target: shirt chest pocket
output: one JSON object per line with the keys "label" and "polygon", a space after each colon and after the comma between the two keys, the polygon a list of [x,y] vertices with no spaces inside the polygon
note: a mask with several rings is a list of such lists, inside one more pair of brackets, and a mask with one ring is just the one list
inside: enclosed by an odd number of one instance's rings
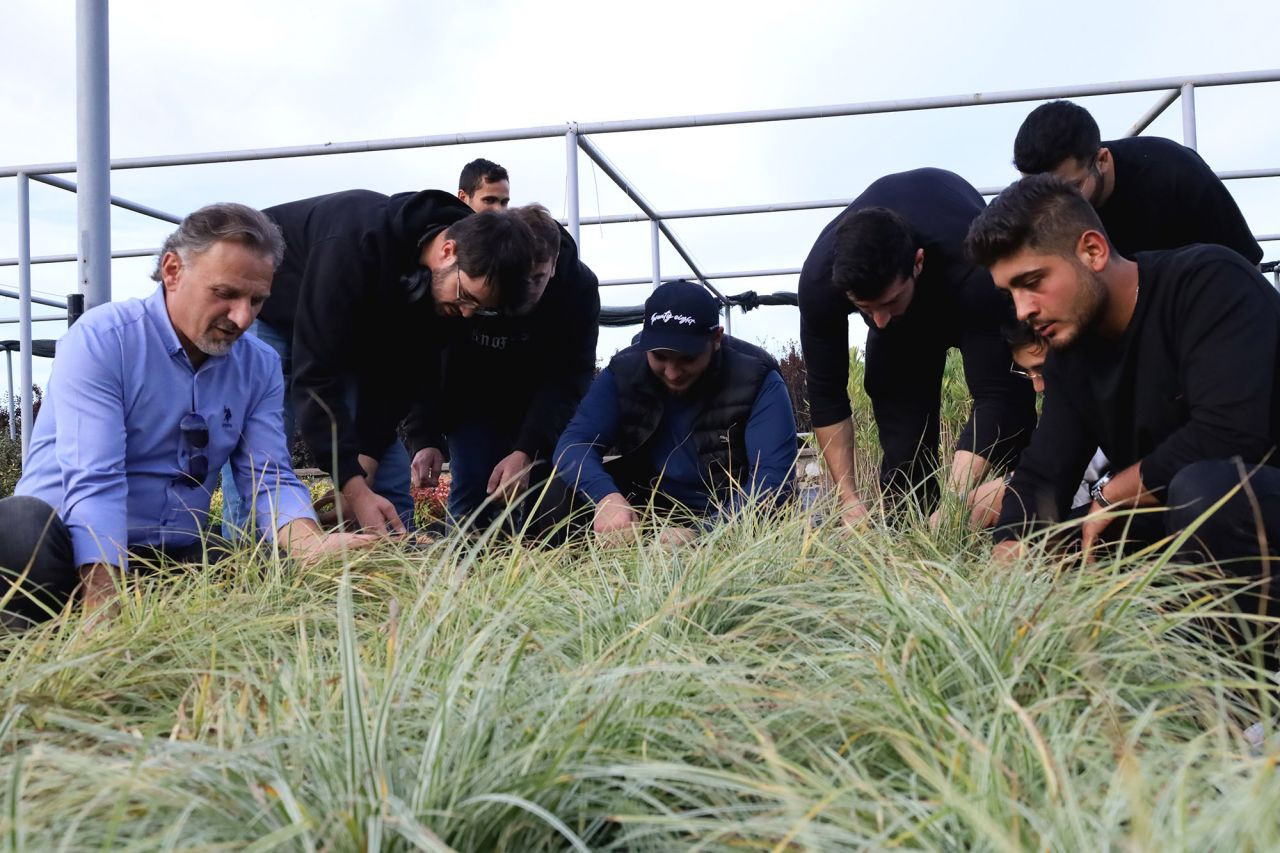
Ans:
{"label": "shirt chest pocket", "polygon": [[230,406],[217,406],[204,413],[209,426],[210,457],[221,460],[228,459],[240,441],[244,427],[243,413]]}

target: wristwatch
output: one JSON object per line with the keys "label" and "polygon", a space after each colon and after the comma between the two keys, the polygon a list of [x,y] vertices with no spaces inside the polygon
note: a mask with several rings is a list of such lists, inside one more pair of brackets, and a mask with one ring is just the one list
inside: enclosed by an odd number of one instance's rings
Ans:
{"label": "wristwatch", "polygon": [[1103,491],[1106,485],[1111,481],[1112,477],[1111,472],[1106,472],[1090,487],[1090,495],[1092,499],[1104,508],[1109,508],[1113,505],[1111,501],[1106,498]]}

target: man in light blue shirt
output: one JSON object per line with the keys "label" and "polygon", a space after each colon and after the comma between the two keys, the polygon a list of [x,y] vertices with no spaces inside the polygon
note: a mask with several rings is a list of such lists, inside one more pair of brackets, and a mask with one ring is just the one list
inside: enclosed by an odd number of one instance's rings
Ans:
{"label": "man in light blue shirt", "polygon": [[1,501],[0,597],[14,590],[5,613],[35,622],[58,610],[80,584],[88,610],[108,601],[113,591],[112,570],[127,570],[130,551],[143,550],[179,561],[201,558],[203,531],[218,470],[228,459],[242,494],[253,494],[258,526],[274,533],[277,543],[294,555],[311,556],[372,541],[371,537],[348,535],[326,536],[317,525],[307,490],[293,473],[282,427],[283,386],[278,357],[267,344],[244,334],[265,301],[284,248],[278,228],[257,210],[236,204],[217,204],[196,211],[167,239],[153,277],[161,284],[150,297],[103,305],[86,313],[59,341],[58,352],[16,496]]}

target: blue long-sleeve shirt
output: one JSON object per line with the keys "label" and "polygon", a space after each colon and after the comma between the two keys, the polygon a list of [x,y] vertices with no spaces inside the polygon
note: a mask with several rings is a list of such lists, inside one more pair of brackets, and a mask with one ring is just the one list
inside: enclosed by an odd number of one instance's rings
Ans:
{"label": "blue long-sleeve shirt", "polygon": [[[783,496],[790,490],[796,453],[795,422],[788,392],[778,372],[770,372],[758,392],[745,432],[749,479],[739,494],[715,496],[708,493],[692,438],[694,423],[700,409],[700,400],[667,394],[663,396],[663,415],[655,434],[649,443],[649,462],[660,477],[658,490],[696,513],[706,513],[720,508],[722,503],[734,508],[744,496]],[[553,458],[557,460],[557,475],[598,503],[607,495],[621,490],[604,468],[603,455],[615,441],[621,418],[616,379],[607,367],[597,377],[558,442]]]}
{"label": "blue long-sleeve shirt", "polygon": [[[126,548],[139,545],[179,547],[196,543],[210,506],[211,490],[220,468],[229,458],[240,494],[253,495],[259,528],[273,532],[296,518],[315,518],[308,491],[293,474],[282,423],[283,381],[278,355],[254,336],[242,336],[225,356],[209,357],[195,370],[169,319],[162,285],[150,297],[107,304],[89,311],[59,340],[57,354],[17,493],[40,498],[52,506],[69,528],[76,564],[103,563],[127,566]],[[193,449],[179,430],[183,417],[196,411],[208,424],[208,476],[198,486],[185,476]]]}

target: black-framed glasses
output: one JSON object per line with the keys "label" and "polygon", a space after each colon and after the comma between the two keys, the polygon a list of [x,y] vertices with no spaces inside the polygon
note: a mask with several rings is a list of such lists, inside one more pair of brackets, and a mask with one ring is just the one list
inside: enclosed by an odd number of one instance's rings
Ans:
{"label": "black-framed glasses", "polygon": [[472,316],[485,317],[496,317],[501,313],[496,310],[482,306],[476,298],[462,289],[460,266],[455,266],[456,274],[456,293],[454,303],[459,309],[470,308]]}
{"label": "black-framed glasses", "polygon": [[1010,366],[1009,372],[1014,375],[1024,378],[1030,381],[1038,380],[1043,378],[1043,374],[1040,369],[1024,369],[1015,363]]}
{"label": "black-framed glasses", "polygon": [[184,475],[190,482],[187,484],[197,486],[202,485],[209,475],[209,461],[208,456],[209,430],[206,418],[196,411],[183,416],[180,425],[180,432],[187,449],[187,463]]}

